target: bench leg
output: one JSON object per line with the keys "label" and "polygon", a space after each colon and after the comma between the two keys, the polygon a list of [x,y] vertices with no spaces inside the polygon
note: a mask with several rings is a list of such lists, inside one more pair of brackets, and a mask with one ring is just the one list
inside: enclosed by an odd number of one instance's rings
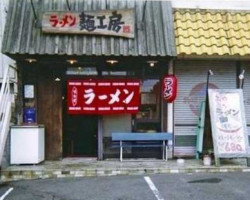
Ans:
{"label": "bench leg", "polygon": [[122,163],[123,153],[122,141],[120,141],[120,160]]}
{"label": "bench leg", "polygon": [[165,145],[165,159],[167,162],[168,158],[168,147],[169,146]]}
{"label": "bench leg", "polygon": [[249,157],[245,158],[247,159],[247,166],[250,167],[250,158]]}
{"label": "bench leg", "polygon": [[162,155],[162,159],[165,160],[165,147],[166,145],[164,140],[163,142]]}

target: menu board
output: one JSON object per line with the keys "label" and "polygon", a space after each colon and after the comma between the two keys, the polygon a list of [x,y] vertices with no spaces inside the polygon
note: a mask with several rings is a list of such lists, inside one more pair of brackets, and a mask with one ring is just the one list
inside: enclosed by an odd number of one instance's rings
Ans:
{"label": "menu board", "polygon": [[223,158],[234,157],[248,157],[249,152],[249,148],[247,130],[246,125],[242,89],[209,89],[209,102],[212,131],[213,143],[215,156]]}

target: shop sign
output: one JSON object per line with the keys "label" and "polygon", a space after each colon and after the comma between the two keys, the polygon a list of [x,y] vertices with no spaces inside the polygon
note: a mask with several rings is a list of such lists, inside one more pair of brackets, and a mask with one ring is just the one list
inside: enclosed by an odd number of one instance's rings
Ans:
{"label": "shop sign", "polygon": [[211,121],[212,128],[213,144],[216,156],[221,157],[241,157],[245,156],[249,154],[248,149],[248,138],[245,117],[244,106],[243,99],[242,90],[238,89],[231,90],[227,89],[209,89],[209,102]]}
{"label": "shop sign", "polygon": [[177,94],[177,78],[173,75],[166,75],[163,80],[163,98],[169,103],[173,102],[176,98]]}
{"label": "shop sign", "polygon": [[67,12],[63,11],[53,12],[46,12],[43,14],[42,25],[42,31],[46,33],[69,34],[79,34],[102,35],[119,36],[121,37],[134,38],[134,26],[135,20],[134,13],[134,9],[123,9],[121,10],[107,10],[83,12]]}
{"label": "shop sign", "polygon": [[100,115],[109,114],[114,114],[127,113],[136,114],[139,109],[140,95],[139,97],[140,85],[140,80],[126,80],[120,79],[122,80],[69,80],[67,84],[67,106],[68,114],[102,114]]}

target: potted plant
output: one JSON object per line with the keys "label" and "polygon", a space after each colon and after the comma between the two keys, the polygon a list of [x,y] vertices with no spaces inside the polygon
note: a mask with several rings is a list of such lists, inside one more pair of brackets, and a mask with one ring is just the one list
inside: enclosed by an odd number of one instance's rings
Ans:
{"label": "potted plant", "polygon": [[208,149],[208,150],[203,151],[203,164],[206,166],[211,166],[212,163],[213,151],[212,149]]}

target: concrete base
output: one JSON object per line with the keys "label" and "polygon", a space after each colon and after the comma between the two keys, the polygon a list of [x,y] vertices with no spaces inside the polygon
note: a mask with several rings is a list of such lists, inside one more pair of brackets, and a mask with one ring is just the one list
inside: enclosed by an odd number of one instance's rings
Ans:
{"label": "concrete base", "polygon": [[151,159],[125,160],[121,163],[118,159],[113,159],[102,161],[97,161],[97,159],[91,158],[86,159],[82,158],[67,158],[60,161],[46,161],[41,164],[37,165],[27,165],[11,166],[1,171],[1,175],[0,180],[3,182],[10,181],[23,180],[38,179],[53,178],[76,177],[101,176],[122,175],[144,175],[162,173],[196,173],[203,172],[201,173],[210,172],[233,172],[237,171],[244,172],[250,172],[250,167],[247,167],[246,159],[242,159],[226,160],[222,161],[220,167],[216,167],[215,165],[209,166],[204,166],[201,160],[189,159],[185,159],[185,162],[183,164],[179,164],[174,160],[163,161],[157,159],[153,160]]}

